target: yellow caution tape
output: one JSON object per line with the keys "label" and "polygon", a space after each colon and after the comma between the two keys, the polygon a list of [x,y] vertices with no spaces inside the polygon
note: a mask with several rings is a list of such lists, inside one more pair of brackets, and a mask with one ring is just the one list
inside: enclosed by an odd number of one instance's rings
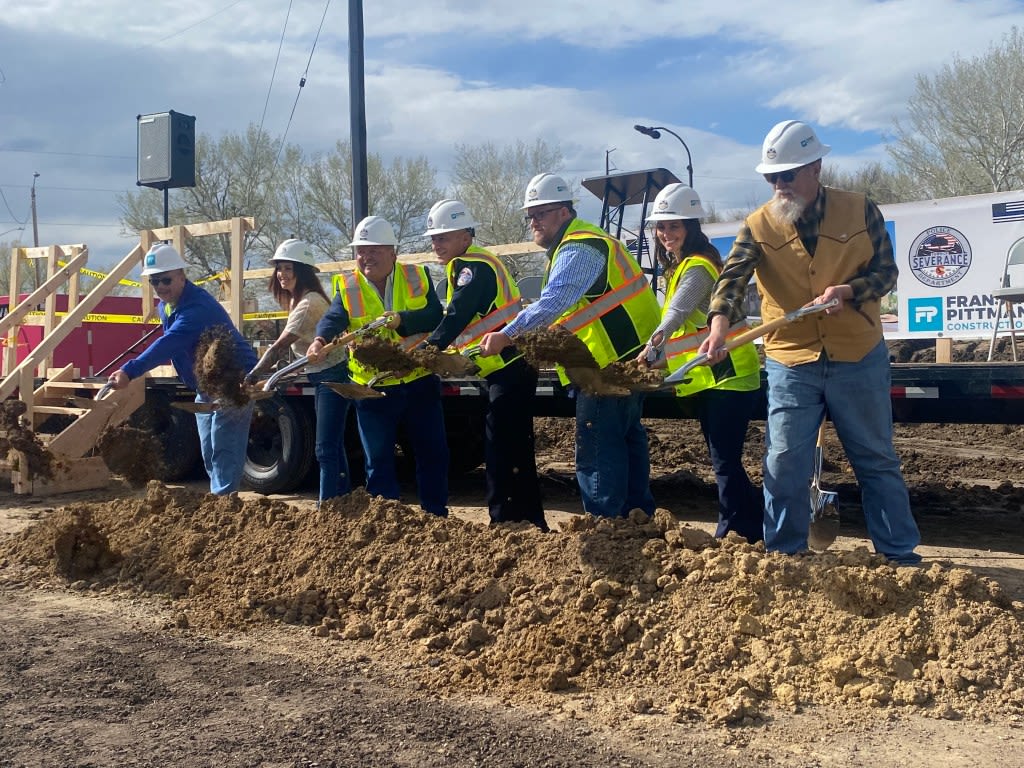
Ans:
{"label": "yellow caution tape", "polygon": [[[78,270],[80,274],[96,278],[101,280],[106,278],[108,274],[82,267]],[[127,279],[120,279],[118,284],[132,287],[141,287],[142,283]],[[58,259],[58,265],[62,267],[67,266],[66,262],[60,261]]]}
{"label": "yellow caution tape", "polygon": [[286,311],[274,311],[272,312],[261,312],[247,313],[243,314],[243,320],[247,321],[262,320],[274,320],[287,319],[289,313]]}
{"label": "yellow caution tape", "polygon": [[[143,316],[137,315],[90,313],[83,318],[83,322],[119,323],[128,324],[143,324]],[[46,313],[38,311],[26,312],[26,316],[42,317]],[[160,324],[159,318],[152,318],[147,322],[150,324]],[[63,317],[67,315],[67,312],[54,312],[55,317]]]}

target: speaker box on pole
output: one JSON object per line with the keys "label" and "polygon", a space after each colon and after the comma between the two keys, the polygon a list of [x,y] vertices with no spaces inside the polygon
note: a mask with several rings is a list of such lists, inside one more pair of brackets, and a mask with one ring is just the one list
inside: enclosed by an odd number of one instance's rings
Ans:
{"label": "speaker box on pole", "polygon": [[137,185],[163,189],[195,186],[195,117],[172,111],[137,116],[138,126],[138,170]]}

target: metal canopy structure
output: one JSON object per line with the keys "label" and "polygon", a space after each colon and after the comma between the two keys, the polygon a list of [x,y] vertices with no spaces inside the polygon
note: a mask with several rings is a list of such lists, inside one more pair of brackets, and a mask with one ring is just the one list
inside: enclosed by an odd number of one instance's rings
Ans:
{"label": "metal canopy structure", "polygon": [[[649,277],[652,287],[658,289],[659,267],[648,244],[643,223],[647,217],[648,209],[658,192],[666,186],[680,181],[673,173],[662,167],[639,171],[619,173],[587,178],[582,181],[582,186],[602,200],[600,226],[610,234],[625,241],[636,257],[641,267]],[[624,223],[623,218],[625,207],[640,204],[639,225],[636,232],[626,230],[627,236],[623,238]]]}

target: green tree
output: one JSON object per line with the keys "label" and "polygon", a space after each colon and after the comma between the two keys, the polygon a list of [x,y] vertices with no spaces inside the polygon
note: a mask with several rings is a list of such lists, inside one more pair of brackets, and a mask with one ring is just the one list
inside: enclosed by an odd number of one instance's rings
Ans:
{"label": "green tree", "polygon": [[1017,189],[1024,187],[1024,37],[1016,26],[1004,35],[1001,45],[991,45],[988,53],[966,60],[956,56],[933,77],[917,76],[916,91],[909,102],[907,120],[895,122],[895,140],[888,148],[898,172],[912,181],[914,200]]}

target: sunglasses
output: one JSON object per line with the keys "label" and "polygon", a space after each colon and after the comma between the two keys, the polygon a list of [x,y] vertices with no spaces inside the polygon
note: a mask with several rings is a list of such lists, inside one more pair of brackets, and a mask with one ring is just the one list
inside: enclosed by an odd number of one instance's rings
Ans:
{"label": "sunglasses", "polygon": [[779,181],[787,184],[793,182],[797,175],[801,169],[796,169],[778,173],[764,174],[764,177],[769,184],[773,186]]}
{"label": "sunglasses", "polygon": [[172,277],[150,277],[149,280],[149,284],[154,287],[161,286],[169,286],[173,282],[174,278]]}
{"label": "sunglasses", "polygon": [[527,223],[544,218],[544,217],[553,212],[565,206],[558,206],[544,210],[524,214],[524,221]]}

